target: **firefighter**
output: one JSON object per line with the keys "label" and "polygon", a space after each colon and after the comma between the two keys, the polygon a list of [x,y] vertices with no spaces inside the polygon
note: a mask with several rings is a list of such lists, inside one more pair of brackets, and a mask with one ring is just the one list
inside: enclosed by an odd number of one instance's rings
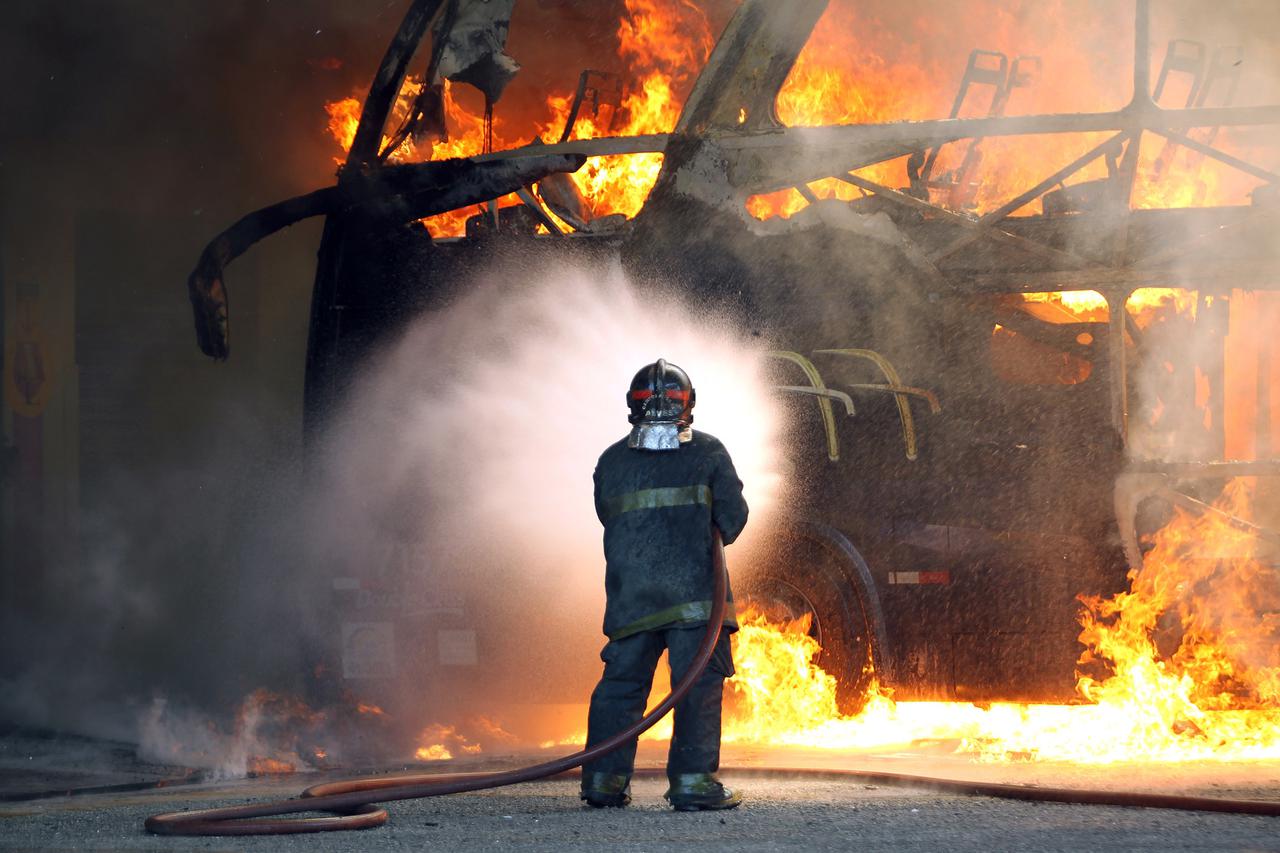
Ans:
{"label": "firefighter", "polygon": [[[603,451],[594,473],[595,510],[604,528],[606,606],[603,631],[609,639],[600,656],[606,667],[590,701],[587,747],[598,744],[641,719],[660,655],[666,648],[673,685],[684,676],[704,635],[712,604],[712,522],[726,545],[733,542],[746,524],[748,509],[729,453],[715,437],[691,429],[696,394],[685,371],[660,359],[637,372],[627,395],[631,434]],[[734,673],[728,634],[738,629],[730,596],[722,631],[707,668],[674,711],[674,726],[667,766],[670,785],[665,797],[677,811],[733,809],[742,796],[723,786],[718,778],[723,680]],[[630,782],[636,751],[635,738],[627,745],[583,767],[581,798],[594,807],[623,807],[630,802]]]}

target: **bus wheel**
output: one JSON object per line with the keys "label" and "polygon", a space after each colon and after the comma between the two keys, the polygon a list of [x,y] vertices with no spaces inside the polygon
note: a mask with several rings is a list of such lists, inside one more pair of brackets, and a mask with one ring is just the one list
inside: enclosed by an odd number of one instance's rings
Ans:
{"label": "bus wheel", "polygon": [[864,560],[844,535],[822,524],[794,523],[772,539],[770,549],[741,587],[743,600],[774,621],[810,618],[809,634],[821,645],[817,665],[836,679],[836,705],[842,714],[854,714],[864,706],[876,681],[884,683],[890,679],[888,651],[883,616],[873,582]]}

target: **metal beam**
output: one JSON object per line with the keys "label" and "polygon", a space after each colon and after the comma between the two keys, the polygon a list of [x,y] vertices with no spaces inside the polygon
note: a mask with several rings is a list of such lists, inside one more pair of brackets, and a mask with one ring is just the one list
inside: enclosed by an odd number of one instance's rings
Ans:
{"label": "metal beam", "polygon": [[443,0],[414,0],[383,58],[362,106],[361,114],[348,156],[346,167],[353,170],[375,163],[381,144],[383,128],[400,89],[408,66],[416,52],[430,22]]}
{"label": "metal beam", "polygon": [[1185,494],[1170,487],[1161,490],[1161,494],[1177,506],[1204,515],[1209,515],[1240,531],[1272,543],[1280,544],[1280,533],[1261,526]]}
{"label": "metal beam", "polygon": [[1106,155],[1109,150],[1123,144],[1128,134],[1122,131],[1095,147],[998,208],[982,216],[978,221],[983,224],[991,224],[1002,220],[1028,203],[1090,164],[1099,157]]}
{"label": "metal beam", "polygon": [[1126,307],[1128,292],[1108,294],[1108,358],[1107,362],[1110,397],[1111,424],[1122,447],[1128,447],[1128,398],[1125,337],[1127,312]]}
{"label": "metal beam", "polygon": [[1185,134],[1166,129],[1151,131],[1164,137],[1173,142],[1216,160],[1261,180],[1273,183],[1280,182],[1280,175],[1254,165],[1197,140]]}
{"label": "metal beam", "polygon": [[542,145],[532,145],[498,151],[473,157],[473,161],[480,162],[532,155],[577,153],[588,157],[646,153],[660,153],[664,151],[670,136],[669,134],[649,134],[624,137],[605,137],[586,140],[572,140],[567,142]]}
{"label": "metal beam", "polygon": [[1135,7],[1133,86],[1133,90],[1130,107],[1136,110],[1156,108],[1151,92],[1150,67],[1150,0],[1136,0]]}
{"label": "metal beam", "polygon": [[782,148],[806,146],[819,149],[838,149],[852,144],[927,139],[938,143],[973,137],[1118,131],[1127,131],[1136,125],[1148,130],[1188,128],[1206,126],[1240,126],[1280,124],[1280,105],[1211,107],[1169,110],[1159,108],[1141,109],[1128,108],[1109,112],[945,119],[815,127],[791,127],[777,131],[753,134],[725,134],[714,137],[721,148],[731,151],[759,148]]}
{"label": "metal beam", "polygon": [[1166,474],[1177,480],[1186,479],[1225,479],[1233,477],[1255,476],[1280,477],[1280,459],[1265,459],[1254,461],[1210,462],[1199,461],[1193,462],[1172,462],[1150,459],[1129,461],[1124,473],[1129,474]]}
{"label": "metal beam", "polygon": [[1046,292],[1094,290],[1105,292],[1119,288],[1131,290],[1146,287],[1183,287],[1218,293],[1228,293],[1234,289],[1280,290],[1280,276],[1266,264],[1228,265],[1204,260],[1203,265],[1180,264],[1166,269],[1097,267],[1077,270],[1047,271],[1037,269],[992,273],[983,273],[970,270],[954,270],[943,274],[951,288],[947,295]]}
{"label": "metal beam", "polygon": [[1130,134],[1117,170],[1106,189],[1106,197],[1111,200],[1113,216],[1115,211],[1125,211],[1123,215],[1119,216],[1114,230],[1110,237],[1110,261],[1115,266],[1123,265],[1128,251],[1131,217],[1126,214],[1131,209],[1133,191],[1141,149],[1143,135],[1141,131],[1136,131]]}
{"label": "metal beam", "polygon": [[[1099,157],[1103,156],[1113,147],[1122,143],[1127,134],[1123,132],[1112,137],[1095,147],[998,208],[986,214],[976,222],[984,231],[1069,177],[1087,166]],[[936,264],[978,239],[979,233],[971,233],[956,240],[932,255],[930,259]]]}
{"label": "metal beam", "polygon": [[683,107],[675,129],[678,134],[701,134],[711,130],[750,130],[775,129],[781,126],[775,110],[777,96],[818,20],[828,5],[828,0],[744,0],[732,17],[716,44]]}
{"label": "metal beam", "polygon": [[994,227],[981,225],[979,221],[932,204],[853,174],[834,176],[841,180],[873,193],[897,204],[921,211],[974,232],[973,239],[985,237],[1038,256],[1071,266],[1092,266],[1096,264],[1082,257]]}
{"label": "metal beam", "polygon": [[[950,119],[813,127],[791,127],[769,132],[719,134],[707,137],[728,153],[755,151],[774,157],[789,151],[798,154],[808,151],[839,154],[853,147],[931,145],[977,136],[1003,136],[1118,131],[1122,136],[1136,119],[1144,129],[1156,132],[1204,126],[1238,126],[1280,124],[1280,105],[1201,108],[1179,110],[1121,111],[1095,113],[1053,114],[1007,117]],[[671,134],[653,134],[627,137],[608,137],[510,149],[474,157],[478,161],[539,154],[578,153],[588,157],[663,152]]]}
{"label": "metal beam", "polygon": [[[1249,216],[1226,225],[1219,225],[1201,233],[1192,238],[1172,241],[1155,251],[1133,261],[1133,265],[1146,268],[1162,266],[1171,262],[1199,255],[1209,242],[1220,242],[1269,220],[1280,218],[1280,211],[1265,208],[1253,208]],[[1272,266],[1272,276],[1280,279],[1280,273],[1275,272]],[[1275,245],[1273,241],[1268,240],[1264,245],[1271,247]]]}

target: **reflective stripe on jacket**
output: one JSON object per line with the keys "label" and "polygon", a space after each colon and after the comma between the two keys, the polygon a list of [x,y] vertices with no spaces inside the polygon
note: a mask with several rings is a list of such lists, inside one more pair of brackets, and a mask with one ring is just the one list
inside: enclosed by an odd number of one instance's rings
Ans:
{"label": "reflective stripe on jacket", "polygon": [[[712,436],[693,430],[692,438],[673,451],[650,451],[628,448],[625,438],[608,448],[601,456],[594,473],[596,511],[604,527],[607,601],[603,632],[612,640],[677,624],[700,624],[706,622],[711,610],[711,524],[715,522],[726,545],[734,541],[746,524],[748,510],[733,463],[723,445]],[[732,605],[724,621],[731,631],[737,627]]]}

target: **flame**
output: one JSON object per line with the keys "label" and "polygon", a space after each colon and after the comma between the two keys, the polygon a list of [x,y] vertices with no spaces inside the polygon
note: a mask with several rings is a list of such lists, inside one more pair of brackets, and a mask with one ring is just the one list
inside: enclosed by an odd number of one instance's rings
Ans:
{"label": "flame", "polygon": [[483,747],[478,743],[473,742],[460,732],[456,726],[435,723],[424,728],[419,737],[421,744],[415,751],[415,758],[422,761],[445,760],[454,759],[455,751],[465,754],[479,754]]}
{"label": "flame", "polygon": [[[627,89],[616,111],[605,110],[597,117],[581,111],[571,138],[588,139],[606,135],[633,135],[668,132],[674,128],[684,97],[714,44],[705,12],[688,0],[626,0],[627,14],[621,18],[617,32],[619,57],[626,70]],[[656,179],[662,163],[662,154],[640,154],[590,158],[572,177],[595,217],[617,212],[631,218],[639,211]],[[427,150],[408,138],[387,156],[393,163],[475,156],[483,151],[484,125],[482,111],[464,106],[446,81],[444,101],[450,140],[432,142]],[[504,117],[505,102],[495,110],[493,141],[495,151],[526,144],[531,138],[558,139],[567,120],[573,99],[568,93],[550,93],[538,110],[541,117],[516,129]],[[350,149],[363,103],[353,96],[326,104],[329,132],[345,153]],[[465,221],[478,210],[465,208],[423,220],[434,236],[458,236],[464,233]],[[399,92],[388,126],[398,127],[422,89],[422,80],[409,75]],[[499,200],[499,207],[520,203],[514,194]],[[392,140],[383,137],[384,148]]]}
{"label": "flame", "polygon": [[[358,98],[349,97],[325,104],[325,110],[329,118],[327,125],[328,131],[341,148],[344,153],[350,150],[357,129],[363,104]],[[345,162],[345,158],[335,156],[334,161],[340,165]]]}
{"label": "flame", "polygon": [[[511,743],[518,742],[518,738],[503,727],[500,722],[493,718],[485,716],[479,716],[474,719],[474,725],[482,738],[503,743]],[[478,745],[474,752],[480,752]]]}
{"label": "flame", "polygon": [[[1270,292],[1233,290],[1229,295],[1214,296],[1183,288],[1149,287],[1133,291],[1124,306],[1140,334],[1126,334],[1130,365],[1142,371],[1132,384],[1137,394],[1131,430],[1132,452],[1141,457],[1248,460],[1266,458],[1280,442],[1280,398],[1265,391],[1280,379],[1280,355],[1270,343],[1267,331],[1280,321],[1280,297]],[[1045,321],[1106,323],[1110,313],[1105,298],[1095,291],[1023,293],[1024,310]],[[1080,367],[1088,363],[1043,344],[1037,350],[1029,354],[1016,349],[1007,354],[1028,356],[1015,364],[1022,370],[1050,367],[1055,357]],[[1201,308],[1220,307],[1225,299],[1225,324],[1209,315],[1206,325],[1199,325]],[[1197,358],[1212,362],[1221,357],[1219,368],[1211,372]],[[1209,440],[1214,429],[1221,429],[1221,447]],[[1223,410],[1215,415],[1215,397]],[[1156,358],[1162,356],[1154,366],[1143,364]],[[1213,336],[1226,334],[1219,345]]]}
{"label": "flame", "polygon": [[[949,48],[956,43],[1002,52],[1011,59],[1032,53],[1043,60],[1043,73],[1034,75],[1029,86],[1012,89],[1006,114],[1095,111],[1115,108],[1113,80],[1081,54],[1083,44],[1101,54],[1124,55],[1122,28],[1109,27],[1101,11],[1090,20],[1052,3],[1011,3],[1007,9],[985,8],[978,15],[966,3],[937,8],[919,20],[890,22],[901,14],[888,3],[867,3],[862,0],[831,0],[779,93],[775,108],[783,124],[794,126],[873,123],[947,117],[961,80],[964,56]],[[981,214],[990,211],[1105,140],[1107,133],[1085,133],[984,139],[967,184],[929,189],[930,201],[948,208]],[[1139,209],[1244,204],[1260,182],[1175,145],[1167,149],[1163,138],[1143,135],[1129,206]],[[795,188],[748,198],[747,209],[755,218],[788,217],[808,204]],[[893,188],[907,186],[906,157],[858,170],[860,176]],[[942,146],[931,178],[954,179],[971,144],[966,140]],[[818,199],[856,200],[863,191],[834,178],[808,184]],[[991,102],[990,87],[976,86],[963,104],[960,117],[982,117]],[[1101,158],[1067,180],[1073,184],[1107,178],[1107,164]],[[1214,141],[1214,146],[1239,156],[1245,153],[1227,128]],[[1167,96],[1161,106],[1180,107]],[[1039,201],[1025,206],[1033,213]]]}
{"label": "flame", "polygon": [[[839,713],[835,679],[815,662],[821,649],[809,632],[809,618],[774,622],[752,607],[739,615],[740,630],[732,636],[736,674],[728,681],[722,739],[726,743],[759,747],[795,747],[831,751],[861,752],[926,745],[984,762],[1062,762],[1087,765],[1208,761],[1280,760],[1280,618],[1280,547],[1264,543],[1250,525],[1254,481],[1241,479],[1229,483],[1208,513],[1180,512],[1150,539],[1142,569],[1130,573],[1130,589],[1111,597],[1081,597],[1080,640],[1086,649],[1079,662],[1076,705],[899,701],[873,679],[865,707],[854,716]],[[670,691],[665,667],[659,666],[649,705]],[[586,731],[542,742],[542,748],[582,745]],[[670,739],[670,717],[640,738],[646,742]]]}
{"label": "flame", "polygon": [[[685,93],[712,50],[713,40],[706,14],[689,0],[626,0],[627,15],[621,18],[618,31],[619,53],[634,83],[622,100],[620,125],[609,129],[611,134],[623,136],[670,132],[676,126]],[[621,213],[631,218],[639,211],[657,178],[663,158],[661,154],[642,154],[630,156],[591,158],[572,178],[589,203],[594,214]],[[585,139],[603,135],[590,119],[579,119],[572,138]],[[552,127],[562,127],[567,118],[569,98],[555,99]]]}
{"label": "flame", "polygon": [[[1212,511],[1198,516],[1181,511],[1153,537],[1141,571],[1130,572],[1130,590],[1111,597],[1082,597],[1080,665],[1093,673],[1078,676],[1079,705],[1000,703],[983,706],[960,702],[900,702],[873,680],[864,709],[852,717],[839,713],[835,678],[815,663],[821,649],[809,631],[809,618],[777,622],[750,608],[739,616],[740,630],[732,636],[736,674],[728,681],[722,740],[743,745],[862,751],[926,744],[940,745],[980,761],[1048,761],[1094,764],[1280,759],[1280,618],[1280,595],[1276,564],[1280,549],[1264,553],[1254,532],[1234,519],[1250,519],[1251,480],[1234,480],[1223,492]],[[664,666],[658,669],[650,705],[670,690]],[[583,744],[585,731],[541,743],[542,748]],[[670,739],[669,717],[642,737],[649,741]]]}
{"label": "flame", "polygon": [[386,712],[378,705],[362,702],[358,702],[356,706],[357,712],[362,715],[375,716],[386,716]]}
{"label": "flame", "polygon": [[268,757],[250,757],[248,764],[248,774],[252,776],[273,775],[286,775],[296,773],[296,767],[292,763]]}
{"label": "flame", "polygon": [[325,722],[325,715],[311,708],[299,698],[259,688],[248,695],[238,709],[230,742],[230,752],[236,756],[235,763],[243,762],[244,775],[278,775],[295,773],[299,768],[310,769],[311,765],[302,756],[315,751],[302,748],[301,742]]}
{"label": "flame", "polygon": [[[1134,316],[1139,328],[1145,328],[1161,313],[1171,313],[1194,318],[1198,297],[1196,292],[1179,288],[1148,287],[1135,290],[1126,302],[1126,307]],[[1101,293],[1091,290],[1076,291],[1025,293],[1022,298],[1029,303],[1052,305],[1060,309],[1062,313],[1060,322],[1106,322],[1108,315],[1108,306],[1105,298]]]}
{"label": "flame", "polygon": [[[866,22],[853,4],[836,1],[827,7],[778,94],[774,108],[783,124],[796,127],[886,122],[911,117],[944,116],[947,105],[938,85],[919,64],[912,62],[891,62],[869,50],[860,33],[867,33]],[[790,216],[809,204],[796,189],[791,189],[753,196],[747,202],[748,213],[759,219]],[[807,186],[820,199],[834,198],[847,201],[865,195],[860,189],[832,178],[811,183]],[[898,188],[907,181],[903,162],[890,162],[859,171],[860,176]]]}
{"label": "flame", "polygon": [[[1197,515],[1178,509],[1176,519],[1156,534],[1141,569],[1130,573],[1131,589],[1110,599],[1086,598],[1081,639],[1089,650],[1082,664],[1096,658],[1108,663],[1114,674],[1103,680],[1082,676],[1077,689],[1087,699],[1127,720],[1126,728],[1110,733],[1127,751],[1149,757],[1228,754],[1235,757],[1275,757],[1280,751],[1280,622],[1274,614],[1280,604],[1275,567],[1261,562],[1258,535],[1230,518],[1249,519],[1254,480],[1238,479],[1231,482],[1214,505],[1222,512]],[[1177,641],[1176,650],[1166,658],[1156,647],[1158,640]]]}
{"label": "flame", "polygon": [[[1008,113],[1087,111],[1113,108],[1115,76],[1099,64],[1082,71],[1081,44],[1120,56],[1127,50],[1124,34],[1100,14],[1085,27],[1079,16],[1061,8],[1021,3],[976,15],[956,4],[916,20],[890,20],[903,16],[892,4],[832,0],[779,92],[775,110],[783,123],[792,126],[854,124],[948,116],[963,67],[963,56],[953,49],[959,31],[976,46],[1001,51],[1011,58],[1030,53],[1042,57],[1044,71],[1010,94]],[[707,14],[691,0],[628,0],[617,30],[617,55],[626,89],[618,108],[579,116],[572,139],[669,132],[674,126],[685,96],[714,45]],[[931,201],[953,209],[985,213],[1107,138],[1104,132],[986,139],[966,183],[931,188]],[[1135,209],[1246,203],[1259,181],[1147,133],[1143,138],[1128,205]],[[615,212],[634,217],[645,201],[662,165],[660,153],[591,158],[572,178],[595,217]],[[493,136],[495,150],[521,146],[534,138],[559,139],[573,99],[569,91],[550,92],[541,103],[501,103],[495,113]],[[464,106],[446,82],[445,103],[450,139],[422,145],[408,138],[388,156],[398,162],[474,156],[483,150],[484,128],[480,106]],[[351,96],[326,104],[329,131],[345,152],[351,146],[362,102]],[[787,217],[808,205],[796,188],[748,198],[747,211],[756,218]],[[955,178],[970,145],[962,140],[941,148],[931,177],[946,182]],[[860,169],[859,175],[894,188],[907,185],[906,157]],[[475,209],[445,213],[424,221],[435,236],[459,236]],[[808,184],[817,198],[857,199],[864,192],[833,177]],[[423,86],[421,78],[405,80],[387,125],[398,128]],[[983,116],[991,101],[989,87],[977,86],[962,108],[961,116]],[[1067,180],[1075,185],[1108,177],[1107,164],[1101,158]],[[1247,159],[1250,153],[1227,128],[1212,141],[1217,148]],[[516,196],[507,196],[498,205],[518,204]],[[1178,106],[1169,96],[1163,106]]]}
{"label": "flame", "polygon": [[[1131,589],[1110,598],[1083,598],[1081,642],[1087,647],[1080,664],[1107,668],[1109,675],[1082,675],[1077,683],[1080,705],[1033,705],[1000,702],[987,707],[955,702],[895,702],[889,692],[874,686],[865,709],[855,716],[841,716],[836,706],[835,679],[814,662],[820,649],[805,619],[772,624],[755,610],[744,613],[734,640],[736,675],[730,681],[723,736],[724,742],[860,750],[925,742],[956,742],[956,751],[984,760],[1045,760],[1093,764],[1140,761],[1280,759],[1280,620],[1263,614],[1280,611],[1276,568],[1260,559],[1258,537],[1226,517],[1249,518],[1250,482],[1235,480],[1215,504],[1224,514],[1179,514],[1154,537],[1142,570],[1130,573]],[[1175,633],[1176,651],[1163,655],[1159,648]]]}
{"label": "flame", "polygon": [[[772,623],[760,611],[750,608],[740,617],[740,629],[732,637],[736,674],[728,681],[729,695],[728,712],[723,722],[724,742],[786,743],[789,734],[815,730],[841,717],[836,707],[836,679],[815,663],[821,649],[816,639],[808,634],[812,618],[807,615],[797,620]],[[887,698],[876,686],[873,699]]]}
{"label": "flame", "polygon": [[415,757],[419,760],[425,761],[432,760],[450,760],[453,756],[449,749],[442,744],[437,743],[419,747],[415,752]]}

